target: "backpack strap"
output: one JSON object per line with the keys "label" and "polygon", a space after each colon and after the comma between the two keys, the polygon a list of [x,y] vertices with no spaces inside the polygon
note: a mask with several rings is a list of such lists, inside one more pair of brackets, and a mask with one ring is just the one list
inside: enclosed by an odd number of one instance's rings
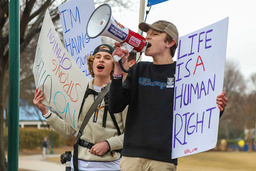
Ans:
{"label": "backpack strap", "polygon": [[[110,87],[110,82],[98,95],[94,102],[89,109],[85,117],[79,130],[75,141],[74,148],[74,153],[73,160],[74,170],[77,171],[78,171],[78,141],[82,135],[82,133],[89,120],[96,109],[104,97],[109,91]],[[81,113],[82,108],[83,104],[82,105],[79,113]],[[84,103],[84,100],[87,98],[84,98],[83,101]],[[87,97],[89,95],[88,93]],[[85,94],[86,96],[86,93]]]}
{"label": "backpack strap", "polygon": [[117,130],[119,136],[120,134],[121,136],[121,132],[116,120],[116,119],[113,113],[111,112],[109,110],[109,92],[105,97],[104,99],[105,103],[105,107],[104,111],[103,120],[102,126],[105,127],[106,127],[107,112],[109,111],[110,114],[110,115],[115,126]]}

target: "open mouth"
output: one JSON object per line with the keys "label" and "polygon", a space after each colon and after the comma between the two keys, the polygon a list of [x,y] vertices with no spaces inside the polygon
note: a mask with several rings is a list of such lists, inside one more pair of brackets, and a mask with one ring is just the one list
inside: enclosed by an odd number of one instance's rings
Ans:
{"label": "open mouth", "polygon": [[148,42],[147,47],[148,48],[152,46],[151,43]]}
{"label": "open mouth", "polygon": [[104,69],[105,67],[105,66],[100,64],[96,67],[99,69]]}

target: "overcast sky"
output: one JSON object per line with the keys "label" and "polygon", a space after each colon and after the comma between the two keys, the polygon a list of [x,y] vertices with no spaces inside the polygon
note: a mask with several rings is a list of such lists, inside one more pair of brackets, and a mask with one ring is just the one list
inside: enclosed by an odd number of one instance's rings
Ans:
{"label": "overcast sky", "polygon": [[[228,40],[227,43],[227,60],[233,60],[240,66],[242,74],[244,75],[247,80],[252,73],[256,73],[256,9],[255,11],[256,4],[256,0],[245,0],[241,1],[227,0],[171,0],[153,6],[148,14],[146,22],[151,23],[161,19],[167,20],[173,22],[178,28],[180,36],[182,36],[212,24],[229,16]],[[135,1],[133,10],[122,11],[120,15],[117,11],[113,11],[113,17],[123,25],[137,32],[138,30],[139,1],[135,0],[131,0]],[[150,9],[146,7],[145,9]]]}

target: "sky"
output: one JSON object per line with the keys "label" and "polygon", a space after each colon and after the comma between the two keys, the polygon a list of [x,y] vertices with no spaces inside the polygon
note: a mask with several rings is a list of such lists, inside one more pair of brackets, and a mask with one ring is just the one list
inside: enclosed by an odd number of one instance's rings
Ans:
{"label": "sky", "polygon": [[[182,36],[190,33],[219,21],[229,16],[228,36],[226,56],[226,60],[234,61],[247,81],[250,75],[256,72],[256,19],[255,0],[249,0],[238,1],[230,0],[168,0],[170,1],[163,2],[153,6],[148,14],[146,22],[151,24],[158,20],[165,20],[170,21],[176,25],[179,31],[179,35]],[[113,9],[113,17],[119,22],[130,29],[137,32],[138,28],[139,8],[140,2],[136,0],[132,0],[131,2],[135,1],[131,10],[123,10],[121,13]],[[143,57],[143,60],[152,60],[147,57]],[[146,7],[147,11],[150,8]]]}

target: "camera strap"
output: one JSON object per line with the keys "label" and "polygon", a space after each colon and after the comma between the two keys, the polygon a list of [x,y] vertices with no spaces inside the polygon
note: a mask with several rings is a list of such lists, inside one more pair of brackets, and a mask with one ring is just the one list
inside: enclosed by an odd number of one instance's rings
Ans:
{"label": "camera strap", "polygon": [[[77,136],[75,141],[74,148],[73,163],[74,167],[74,171],[78,171],[78,141],[82,135],[82,133],[89,120],[94,112],[97,108],[99,104],[107,93],[109,92],[110,86],[110,82],[98,95],[94,102],[89,109],[86,115],[80,128]],[[81,106],[80,113],[81,113],[84,100]]]}

